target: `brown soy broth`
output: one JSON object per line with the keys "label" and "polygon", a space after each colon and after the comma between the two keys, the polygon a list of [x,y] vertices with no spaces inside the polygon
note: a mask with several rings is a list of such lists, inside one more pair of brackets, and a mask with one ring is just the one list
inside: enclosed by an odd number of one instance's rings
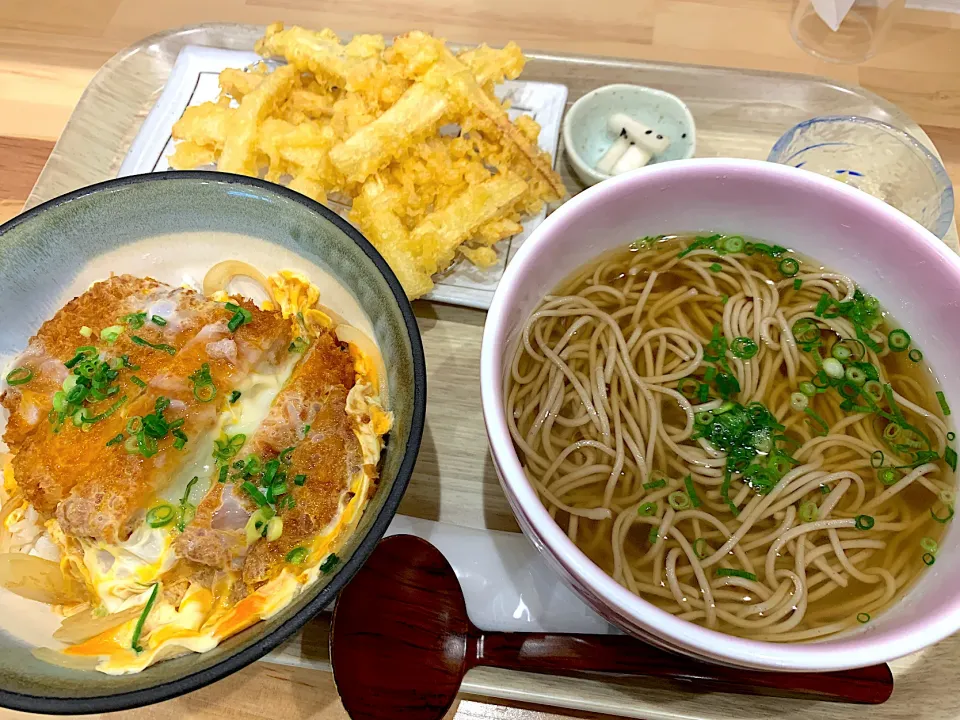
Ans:
{"label": "brown soy broth", "polygon": [[[566,278],[546,300],[572,295],[591,301],[617,323],[628,344],[632,334],[667,327],[693,333],[702,345],[710,342],[712,325],[725,323],[725,300],[709,287],[721,288],[733,263],[720,256],[713,258],[721,268],[695,254],[687,264],[673,258],[693,240],[693,236],[673,236],[609,251]],[[945,515],[947,510],[931,491],[915,481],[877,509],[878,527],[898,527],[883,532],[884,549],[855,547],[860,538],[879,538],[881,533],[843,528],[836,531],[842,543],[852,542],[847,558],[862,556],[855,565],[861,573],[880,568],[894,578],[896,593],[872,613],[881,612],[899,599],[925,568],[921,538],[939,542],[948,524],[936,522],[930,511]],[[625,534],[617,535],[614,519],[627,510],[641,486],[635,472],[621,470],[610,507],[614,517],[606,519],[575,518],[559,507],[551,507],[552,515],[590,559],[613,576],[618,552],[622,551],[622,564],[634,568],[633,583],[644,598],[671,612],[705,624],[687,597],[678,605],[663,572],[646,573],[644,559],[651,551],[650,524],[634,520]],[[848,573],[847,584],[809,602],[804,618],[791,632],[802,634],[833,623],[849,625],[859,606],[878,599],[886,582],[868,583]],[[812,311],[822,290],[817,290],[818,274],[830,272],[815,261],[791,252],[800,265],[798,276],[810,278],[797,291],[778,269],[780,260],[759,254],[735,260],[757,276],[751,281],[771,288],[779,282],[779,308]],[[895,391],[912,403],[941,418],[935,375],[925,361],[912,362],[907,353],[887,352],[878,362]],[[798,446],[815,438],[819,429],[813,421],[790,407],[791,380],[782,357],[759,396],[739,399],[761,401],[785,427],[783,433]],[[820,472],[855,471],[865,486],[861,506],[886,489],[862,454],[841,445],[824,450]],[[684,365],[664,349],[683,344],[678,336],[664,336],[629,355],[641,377],[664,376]],[[604,367],[613,343],[609,340],[584,348],[601,333],[594,325],[572,332],[569,344],[578,348],[567,357],[582,361],[593,352]],[[608,483],[599,471],[597,482],[582,484],[563,495],[563,501],[573,507],[598,507]],[[699,489],[704,510],[735,531],[738,523],[714,486],[705,482]],[[659,443],[651,477],[670,478],[669,490],[683,489],[677,484],[685,465]],[[875,442],[886,420],[871,429],[859,422],[835,433],[878,445],[889,464],[894,462],[890,449]],[[682,429],[688,417],[678,403],[667,398],[659,403],[661,428]],[[684,521],[683,533],[703,539],[712,553],[725,537],[703,521]],[[831,428],[849,415],[825,394],[810,401]],[[732,585],[718,588],[718,607],[736,600],[748,605],[762,600],[751,590]],[[583,419],[586,406],[576,392],[567,392],[556,416]],[[778,553],[773,567],[777,573],[794,571],[798,539],[792,539]],[[574,320],[551,318],[539,327],[547,340],[558,341]],[[782,512],[756,520],[749,531],[759,536],[775,533],[784,516]],[[654,289],[640,315],[640,328],[631,324],[634,307],[654,270],[658,271]],[[852,502],[860,497],[852,484],[830,516],[831,520],[852,517]],[[567,459],[572,465],[608,462],[589,447],[573,451]],[[716,629],[747,636],[778,640],[719,619]],[[830,543],[827,530],[798,535],[814,550]],[[675,567],[681,587],[697,588],[692,572],[680,559]],[[739,497],[740,510],[746,508],[755,493],[734,482],[729,497]],[[818,505],[827,497],[816,488],[791,503],[795,509],[810,501]],[[953,473],[941,458],[936,461],[943,487],[955,487]],[[553,442],[559,447],[579,436],[568,427],[561,427]],[[885,337],[897,324],[886,314],[872,335]],[[836,557],[828,552],[820,556],[834,572],[846,572]],[[621,400],[629,394],[622,380],[605,386]],[[832,332],[821,332],[824,358],[838,336]],[[817,563],[806,563],[806,581],[821,572]],[[738,568],[742,563],[731,550],[728,562],[713,563]],[[638,422],[646,411],[630,398]],[[809,379],[810,372],[798,368],[797,379]],[[524,373],[534,366],[521,360],[518,366]],[[583,387],[590,384],[587,374],[580,370]],[[740,303],[737,317],[750,316]],[[905,411],[911,423],[917,422],[915,413]],[[937,437],[926,433],[937,450]],[[695,273],[686,270],[690,264],[699,266]],[[629,587],[621,571],[618,581]],[[675,381],[663,385],[676,389]]]}

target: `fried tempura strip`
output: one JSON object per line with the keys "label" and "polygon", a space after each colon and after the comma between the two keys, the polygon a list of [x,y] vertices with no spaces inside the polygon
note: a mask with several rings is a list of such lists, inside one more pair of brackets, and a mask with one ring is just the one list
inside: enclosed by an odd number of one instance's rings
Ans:
{"label": "fried tempura strip", "polygon": [[509,207],[527,190],[527,183],[512,173],[504,172],[466,190],[444,208],[430,214],[412,231],[410,239],[413,244],[426,248],[434,248],[434,257],[437,264],[433,272],[446,267],[453,259],[458,246],[473,236],[480,226],[501,214],[505,208]]}
{"label": "fried tempura strip", "polygon": [[350,64],[346,56],[345,46],[341,45],[337,36],[331,30],[314,31],[299,27],[293,27],[285,30],[282,23],[274,23],[268,27],[265,36],[256,42],[255,51],[265,57],[283,57],[298,70],[310,72],[337,85],[342,86]]}
{"label": "fried tempura strip", "polygon": [[378,118],[365,126],[330,151],[330,160],[350,181],[361,182],[384,166],[415,138],[428,133],[439,126],[449,106],[448,98],[444,94],[421,83],[416,83],[408,89],[394,105]]}
{"label": "fried tempura strip", "polygon": [[278,102],[290,92],[298,78],[298,71],[292,65],[279,68],[269,75],[258,87],[243,98],[239,107],[228,117],[224,144],[218,166],[221,171],[253,176],[257,175],[256,151],[258,127],[274,109]]}

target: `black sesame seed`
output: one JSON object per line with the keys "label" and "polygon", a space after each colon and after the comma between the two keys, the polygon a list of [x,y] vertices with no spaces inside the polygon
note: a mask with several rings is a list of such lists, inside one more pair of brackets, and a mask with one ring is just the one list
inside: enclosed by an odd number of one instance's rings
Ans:
{"label": "black sesame seed", "polygon": [[653,131],[649,129],[645,131],[645,134],[651,134]]}
{"label": "black sesame seed", "polygon": [[620,137],[625,137],[627,136],[627,132],[625,128],[622,128],[620,132]]}
{"label": "black sesame seed", "polygon": [[657,137],[657,139],[663,139],[663,136],[659,134],[655,137]]}
{"label": "black sesame seed", "polygon": [[681,136],[681,138],[686,138],[687,134],[685,133],[684,132]]}

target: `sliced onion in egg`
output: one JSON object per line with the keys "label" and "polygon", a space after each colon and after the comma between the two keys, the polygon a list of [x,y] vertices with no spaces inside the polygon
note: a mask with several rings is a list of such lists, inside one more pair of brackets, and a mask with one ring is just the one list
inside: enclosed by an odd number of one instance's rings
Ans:
{"label": "sliced onion in egg", "polygon": [[216,264],[208,270],[203,280],[202,287],[204,295],[208,297],[219,291],[227,291],[227,287],[234,278],[240,276],[249,277],[261,285],[268,297],[272,298],[266,276],[250,264],[239,260],[227,260]]}
{"label": "sliced onion in egg", "polygon": [[0,585],[14,593],[25,598],[52,605],[84,601],[84,593],[78,584],[63,574],[59,563],[23,553],[0,553]]}
{"label": "sliced onion in egg", "polygon": [[54,649],[43,647],[31,649],[33,656],[42,661],[53,665],[69,669],[94,671],[101,660],[99,657],[67,655]]}
{"label": "sliced onion in egg", "polygon": [[139,616],[144,611],[141,605],[103,616],[96,615],[93,610],[88,610],[74,614],[64,619],[59,627],[53,634],[54,639],[69,644],[79,644]]}

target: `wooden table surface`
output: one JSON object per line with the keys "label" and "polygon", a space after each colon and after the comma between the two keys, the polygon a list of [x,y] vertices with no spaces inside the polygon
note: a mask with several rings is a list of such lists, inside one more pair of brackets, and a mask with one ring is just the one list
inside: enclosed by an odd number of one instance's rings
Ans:
{"label": "wooden table surface", "polygon": [[[187,24],[222,21],[264,24],[279,19],[291,24],[393,34],[417,27],[459,42],[501,44],[513,39],[524,48],[817,74],[860,84],[896,103],[921,124],[940,151],[954,184],[960,187],[960,14],[906,10],[878,56],[859,66],[834,65],[809,57],[793,43],[788,28],[791,0],[591,0],[418,0],[0,0],[0,222],[17,214],[87,83],[110,56],[151,33]],[[136,718],[327,719],[346,718],[329,673],[258,663],[219,683],[179,699],[145,709],[116,715],[123,720]],[[488,703],[480,699],[464,698],[449,716],[464,720],[527,720],[583,716],[537,708]],[[21,714],[0,710],[0,719]]]}

